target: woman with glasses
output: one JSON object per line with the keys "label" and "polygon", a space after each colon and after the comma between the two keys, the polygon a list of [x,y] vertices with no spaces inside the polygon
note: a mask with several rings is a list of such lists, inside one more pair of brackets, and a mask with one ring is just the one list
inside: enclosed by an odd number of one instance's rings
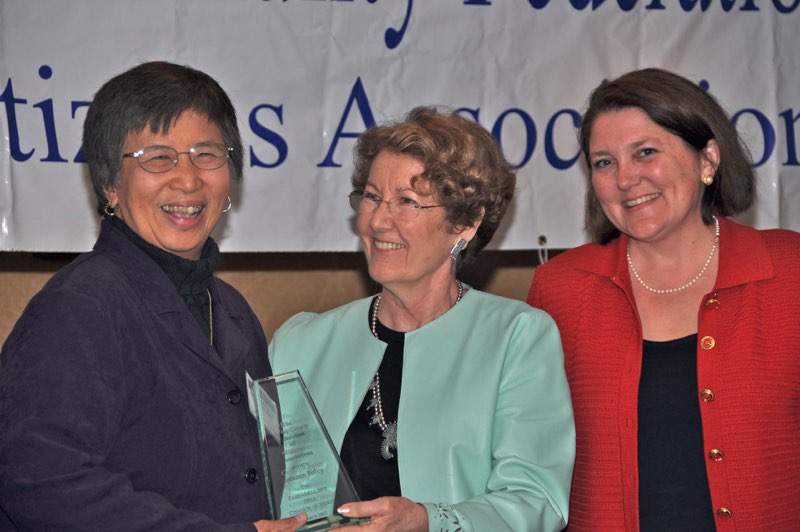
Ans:
{"label": "woman with glasses", "polygon": [[558,331],[548,315],[521,302],[481,293],[456,278],[457,266],[473,257],[490,241],[512,197],[516,178],[491,135],[474,122],[455,114],[417,107],[402,121],[369,129],[360,136],[355,149],[354,190],[349,197],[372,279],[382,285],[381,293],[322,314],[303,313],[293,317],[275,333],[270,352],[275,373],[300,369],[362,501],[345,504],[338,511],[345,516],[372,518],[365,530],[559,530],[567,524],[567,505],[574,455],[574,427]]}
{"label": "woman with glasses", "polygon": [[242,175],[242,147],[234,109],[223,89],[209,76],[194,69],[163,62],[144,63],[109,80],[96,94],[85,121],[83,144],[102,222],[95,248],[56,274],[31,301],[6,342],[0,356],[0,530],[195,530],[294,530],[305,522],[305,516],[278,522],[261,521],[269,517],[256,424],[248,406],[246,380],[269,376],[265,338],[257,318],[237,290],[212,276],[219,261],[219,250],[210,233],[230,206],[229,188]]}

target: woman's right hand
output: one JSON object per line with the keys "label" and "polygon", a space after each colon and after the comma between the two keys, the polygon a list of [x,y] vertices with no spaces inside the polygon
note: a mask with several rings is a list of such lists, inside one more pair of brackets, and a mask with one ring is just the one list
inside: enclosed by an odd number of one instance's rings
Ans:
{"label": "woman's right hand", "polygon": [[367,501],[347,503],[337,510],[339,514],[351,517],[370,517],[369,522],[358,525],[364,532],[402,531],[407,532],[428,532],[428,516],[425,507],[404,497],[381,497]]}
{"label": "woman's right hand", "polygon": [[255,522],[254,525],[258,532],[294,532],[307,522],[307,515],[303,513],[298,515],[276,521],[262,520]]}

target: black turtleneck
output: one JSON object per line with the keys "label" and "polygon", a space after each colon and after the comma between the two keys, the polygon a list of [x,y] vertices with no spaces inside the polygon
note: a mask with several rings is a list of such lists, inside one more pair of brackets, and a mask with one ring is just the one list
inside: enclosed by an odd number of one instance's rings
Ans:
{"label": "black turtleneck", "polygon": [[185,259],[155,246],[146,241],[136,233],[122,220],[113,216],[106,216],[106,220],[125,234],[135,245],[141,249],[159,265],[167,275],[185,302],[206,337],[210,337],[210,329],[209,314],[210,302],[209,283],[214,271],[219,264],[220,256],[218,247],[212,238],[207,239],[201,252],[200,260]]}

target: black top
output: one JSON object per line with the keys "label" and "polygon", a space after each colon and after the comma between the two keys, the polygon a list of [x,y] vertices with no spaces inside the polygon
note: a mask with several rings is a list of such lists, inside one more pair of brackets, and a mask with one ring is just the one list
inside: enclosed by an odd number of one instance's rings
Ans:
{"label": "black top", "polygon": [[697,380],[697,334],[665,342],[644,341],[638,408],[639,506],[641,531],[663,531],[690,530],[695,532],[716,530],[707,478]]}
{"label": "black top", "polygon": [[[367,393],[357,414],[346,433],[341,450],[341,458],[359,496],[363,501],[385,496],[401,496],[397,459],[399,449],[391,449],[394,458],[387,460],[381,456],[381,447],[383,440],[382,431],[377,423],[370,426],[375,410],[369,407],[374,396],[370,388]],[[388,344],[379,369],[381,398],[385,421],[389,423],[397,420],[402,376],[404,333],[392,330],[377,321],[376,330],[379,339]],[[369,325],[375,301],[372,302],[367,319]]]}
{"label": "black top", "polygon": [[209,308],[209,300],[208,289],[210,280],[220,261],[220,255],[218,247],[212,238],[207,239],[201,252],[200,260],[193,260],[185,259],[155,246],[145,240],[128,226],[123,220],[113,216],[105,216],[108,221],[123,232],[132,242],[154,260],[165,272],[185,302],[206,337],[210,337]]}

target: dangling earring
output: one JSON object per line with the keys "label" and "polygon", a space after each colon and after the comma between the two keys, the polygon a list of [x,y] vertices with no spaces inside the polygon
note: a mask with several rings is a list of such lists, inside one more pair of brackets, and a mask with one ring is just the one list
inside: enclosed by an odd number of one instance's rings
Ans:
{"label": "dangling earring", "polygon": [[227,213],[232,207],[232,201],[229,195],[227,198],[227,205],[222,211],[223,213]]}
{"label": "dangling earring", "polygon": [[452,260],[457,260],[458,256],[467,245],[467,241],[463,238],[459,238],[453,247],[450,253]]}
{"label": "dangling earring", "polygon": [[710,186],[714,181],[714,176],[712,175],[705,175],[702,177],[702,181],[706,186]]}
{"label": "dangling earring", "polygon": [[110,202],[111,201],[107,202],[103,209],[103,211],[104,215],[109,216],[115,216],[118,211],[119,207],[117,206],[112,206]]}

